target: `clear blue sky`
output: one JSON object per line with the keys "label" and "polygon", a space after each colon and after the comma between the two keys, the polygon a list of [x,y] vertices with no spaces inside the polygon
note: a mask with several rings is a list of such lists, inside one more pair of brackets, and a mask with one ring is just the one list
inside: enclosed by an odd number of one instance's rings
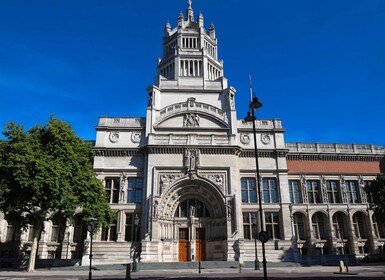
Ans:
{"label": "clear blue sky", "polygon": [[[219,43],[219,57],[224,60],[224,72],[231,86],[237,88],[236,103],[239,119],[246,115],[249,96],[249,73],[253,76],[254,90],[264,105],[258,112],[258,117],[265,119],[281,118],[286,129],[285,140],[292,142],[307,142],[385,144],[385,0],[193,0],[194,13],[203,12],[206,28],[214,22]],[[162,55],[162,38],[164,26],[168,19],[174,28],[179,12],[186,10],[188,0],[92,0],[0,0],[0,122],[2,126],[11,121],[23,124],[26,128],[47,122],[51,114],[70,123],[79,136],[85,139],[95,139],[95,127],[99,116],[125,116],[140,117],[145,116],[146,104],[146,87],[153,83],[156,71],[156,59]]]}

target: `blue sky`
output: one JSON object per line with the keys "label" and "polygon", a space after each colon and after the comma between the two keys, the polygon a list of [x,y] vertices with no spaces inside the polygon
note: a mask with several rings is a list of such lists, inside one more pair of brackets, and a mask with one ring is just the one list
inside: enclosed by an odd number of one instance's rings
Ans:
{"label": "blue sky", "polygon": [[[224,72],[231,86],[237,88],[236,103],[239,119],[246,115],[249,97],[249,73],[253,78],[253,89],[264,105],[258,112],[258,117],[265,119],[280,118],[286,130],[285,139],[291,142],[352,143],[385,145],[385,0],[193,0],[194,13],[203,12],[206,28],[214,22],[219,43],[219,57],[224,60]],[[121,116],[144,117],[146,108],[146,87],[153,83],[156,72],[156,59],[162,55],[162,38],[164,25],[168,21],[175,27],[179,12],[186,10],[188,0],[92,0],[0,0],[0,93],[1,99],[0,122],[2,126],[11,121],[23,124],[26,128],[47,122],[51,114],[70,123],[78,135],[84,139],[95,139],[95,128],[99,116]]]}

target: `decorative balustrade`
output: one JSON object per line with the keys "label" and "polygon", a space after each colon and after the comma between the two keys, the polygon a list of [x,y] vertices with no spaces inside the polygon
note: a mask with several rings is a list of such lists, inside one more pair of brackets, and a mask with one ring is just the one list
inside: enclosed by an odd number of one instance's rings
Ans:
{"label": "decorative balustrade", "polygon": [[334,144],[312,143],[307,143],[296,142],[292,143],[285,143],[285,147],[291,152],[297,152],[320,153],[339,153],[350,154],[348,153],[355,154],[385,154],[385,147],[383,146],[368,145],[354,144]]}
{"label": "decorative balustrade", "polygon": [[196,102],[194,101],[196,100],[190,99],[185,102],[173,104],[169,106],[166,107],[160,111],[160,120],[164,119],[166,117],[171,114],[176,114],[182,112],[190,112],[188,111],[201,112],[208,113],[215,116],[224,121],[227,122],[227,118],[225,113],[223,111],[216,107],[205,103]]}
{"label": "decorative balustrade", "polygon": [[145,118],[138,118],[118,117],[114,118],[106,117],[100,117],[98,126],[105,127],[125,127],[144,128],[145,126]]}

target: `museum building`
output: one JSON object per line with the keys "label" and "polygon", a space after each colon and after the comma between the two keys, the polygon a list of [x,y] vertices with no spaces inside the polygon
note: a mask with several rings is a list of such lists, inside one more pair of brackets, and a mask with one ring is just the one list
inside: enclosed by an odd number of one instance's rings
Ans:
{"label": "museum building", "polygon": [[[270,239],[265,243],[267,262],[291,261],[324,262],[338,255],[347,254],[358,259],[368,254],[384,253],[385,225],[379,223],[369,206],[364,187],[379,174],[385,174],[385,146],[351,144],[289,143],[284,140],[285,130],[280,119],[264,120],[247,121],[237,118],[235,99],[236,91],[224,76],[223,61],[218,58],[218,44],[214,25],[205,29],[203,16],[200,12],[196,18],[189,0],[186,14],[180,13],[176,27],[166,24],[164,29],[162,58],[158,60],[156,82],[147,88],[148,102],[145,118],[119,117],[100,117],[96,130],[94,169],[98,177],[103,183],[112,209],[117,212],[117,218],[109,228],[102,229],[94,235],[94,264],[126,263],[136,259],[141,262],[168,262],[254,260],[256,250],[261,260],[261,241],[255,242],[256,233],[266,230]],[[75,260],[86,264],[89,252],[86,226],[79,212],[73,225],[58,217],[51,222],[45,222],[45,230],[39,242],[39,259]],[[0,220],[0,237],[3,244],[13,244],[17,238],[20,251],[29,251],[33,228],[16,234],[12,225],[2,218]],[[1,255],[11,259],[14,246],[1,246]],[[256,173],[256,159],[259,167]]]}

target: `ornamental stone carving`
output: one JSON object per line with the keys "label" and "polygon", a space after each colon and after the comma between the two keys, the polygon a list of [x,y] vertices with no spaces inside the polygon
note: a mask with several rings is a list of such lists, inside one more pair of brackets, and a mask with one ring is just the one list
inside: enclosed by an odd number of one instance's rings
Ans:
{"label": "ornamental stone carving", "polygon": [[249,144],[250,142],[250,135],[248,134],[242,134],[241,133],[240,138],[241,143],[245,144]]}
{"label": "ornamental stone carving", "polygon": [[111,143],[115,143],[119,142],[120,134],[120,133],[116,131],[112,131],[111,133],[110,131],[109,138],[109,139]]}
{"label": "ornamental stone carving", "polygon": [[262,134],[261,137],[261,142],[266,145],[270,144],[271,142],[271,136],[268,134]]}
{"label": "ornamental stone carving", "polygon": [[138,132],[132,132],[131,137],[131,141],[134,143],[139,143],[141,139],[141,134]]}
{"label": "ornamental stone carving", "polygon": [[159,182],[160,182],[159,187],[159,195],[161,194],[171,185],[177,180],[181,178],[182,176],[186,176],[185,175],[179,174],[168,174],[162,173],[161,175],[160,173]]}
{"label": "ornamental stone carving", "polygon": [[194,113],[188,113],[184,115],[183,126],[186,127],[199,127],[200,123],[200,118],[198,114]]}
{"label": "ornamental stone carving", "polygon": [[224,188],[226,184],[226,174],[224,173],[213,173],[209,172],[211,173],[200,173],[200,176],[207,179],[217,186],[222,192],[224,192]]}

